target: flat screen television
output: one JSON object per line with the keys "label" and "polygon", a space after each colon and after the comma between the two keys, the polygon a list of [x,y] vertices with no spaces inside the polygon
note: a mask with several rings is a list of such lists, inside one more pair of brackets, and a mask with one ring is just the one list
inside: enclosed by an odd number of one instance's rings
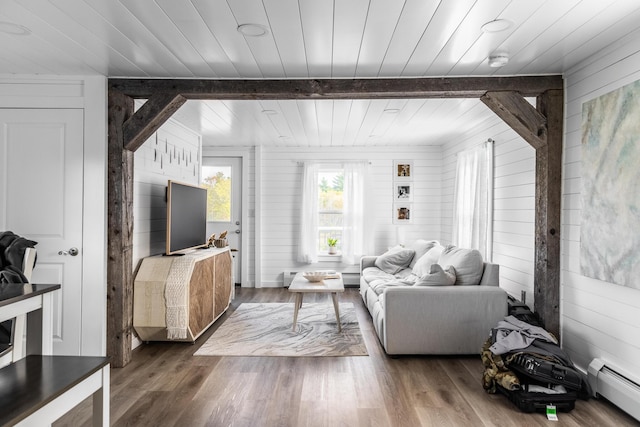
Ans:
{"label": "flat screen television", "polygon": [[176,254],[207,245],[206,227],[207,189],[196,186],[177,182],[169,180],[167,190],[167,210],[166,255]]}

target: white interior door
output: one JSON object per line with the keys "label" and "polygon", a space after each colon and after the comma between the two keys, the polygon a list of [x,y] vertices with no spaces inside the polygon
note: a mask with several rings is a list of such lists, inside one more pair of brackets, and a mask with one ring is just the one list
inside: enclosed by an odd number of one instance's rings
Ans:
{"label": "white interior door", "polygon": [[202,164],[202,181],[206,186],[216,186],[214,203],[209,203],[208,208],[207,235],[215,233],[218,237],[222,232],[227,231],[227,239],[232,252],[234,263],[234,277],[235,283],[241,283],[242,243],[241,235],[242,231],[242,157],[203,157]]}
{"label": "white interior door", "polygon": [[82,295],[82,262],[83,140],[83,109],[0,109],[0,229],[8,230],[37,242],[37,263],[32,276],[32,283],[61,283],[61,292],[57,292],[54,301],[54,354],[69,355],[80,355]]}

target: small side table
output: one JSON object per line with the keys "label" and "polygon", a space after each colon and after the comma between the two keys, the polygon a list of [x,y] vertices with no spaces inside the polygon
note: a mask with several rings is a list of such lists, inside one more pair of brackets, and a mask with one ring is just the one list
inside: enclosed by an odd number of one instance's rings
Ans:
{"label": "small side table", "polygon": [[335,313],[339,332],[341,332],[341,325],[338,300],[337,295],[338,292],[344,292],[344,284],[341,273],[337,273],[337,278],[324,279],[322,282],[311,282],[304,278],[301,272],[298,272],[294,277],[289,287],[289,291],[296,293],[296,297],[293,324],[293,331],[295,331],[297,322],[298,312],[301,307],[304,293],[331,293]]}

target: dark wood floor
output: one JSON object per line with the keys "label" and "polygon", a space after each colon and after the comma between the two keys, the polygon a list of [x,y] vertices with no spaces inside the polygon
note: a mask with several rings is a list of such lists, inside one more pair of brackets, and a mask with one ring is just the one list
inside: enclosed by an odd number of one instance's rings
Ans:
{"label": "dark wood floor", "polygon": [[[636,426],[640,424],[604,400],[577,401],[575,409],[569,413],[559,413],[559,423],[551,423],[543,414],[523,414],[502,396],[486,394],[480,383],[482,367],[479,357],[408,357],[389,358],[381,349],[368,314],[356,289],[349,288],[339,299],[354,302],[370,356],[309,358],[267,357],[197,357],[191,356],[241,302],[294,302],[286,289],[237,289],[236,296],[229,311],[193,345],[182,343],[151,343],[134,350],[131,363],[124,368],[111,370],[111,423],[117,426],[408,426]],[[88,426],[91,403],[89,399],[58,421],[55,426]],[[319,295],[315,300],[324,301],[327,295]]]}

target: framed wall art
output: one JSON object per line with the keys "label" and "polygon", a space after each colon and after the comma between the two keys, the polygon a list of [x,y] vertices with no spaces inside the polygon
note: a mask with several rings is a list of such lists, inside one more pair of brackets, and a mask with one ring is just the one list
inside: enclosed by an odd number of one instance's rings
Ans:
{"label": "framed wall art", "polygon": [[412,183],[405,182],[395,183],[395,202],[407,202],[412,201],[412,187],[413,187]]}
{"label": "framed wall art", "polygon": [[394,224],[407,224],[411,223],[412,217],[411,213],[412,205],[409,203],[396,203],[393,210],[394,220],[393,219]]}
{"label": "framed wall art", "polygon": [[413,198],[414,188],[413,184],[414,170],[413,161],[409,160],[394,160],[393,165],[393,189],[393,200],[392,204],[393,208],[392,219],[394,224],[408,224],[412,222],[411,205]]}
{"label": "framed wall art", "polygon": [[413,161],[395,160],[394,163],[394,180],[404,181],[408,181],[412,179],[413,173]]}

